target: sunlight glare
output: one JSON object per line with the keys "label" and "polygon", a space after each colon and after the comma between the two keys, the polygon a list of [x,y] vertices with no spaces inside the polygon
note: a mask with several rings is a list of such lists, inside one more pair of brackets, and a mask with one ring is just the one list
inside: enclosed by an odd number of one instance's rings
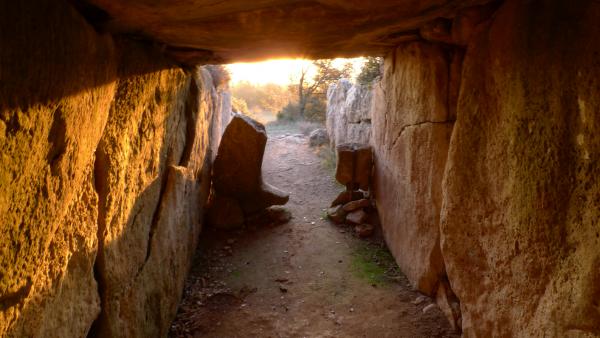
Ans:
{"label": "sunlight glare", "polygon": [[[235,86],[237,83],[246,81],[256,85],[260,85],[270,83],[281,85],[286,85],[291,83],[295,83],[298,79],[303,67],[311,67],[312,61],[304,59],[278,59],[259,62],[249,63],[238,63],[226,65],[231,74],[231,84]],[[334,66],[340,67],[347,62],[353,62],[355,76],[363,62],[363,58],[356,58],[350,59],[338,58],[333,61]],[[314,76],[314,70],[309,69],[308,76],[310,77]]]}

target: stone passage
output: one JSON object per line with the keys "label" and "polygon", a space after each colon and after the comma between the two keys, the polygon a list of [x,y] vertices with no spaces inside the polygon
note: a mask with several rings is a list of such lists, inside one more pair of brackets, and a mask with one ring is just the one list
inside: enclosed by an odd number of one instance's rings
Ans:
{"label": "stone passage", "polygon": [[[20,337],[163,337],[173,316],[202,225],[212,172],[225,175],[241,168],[227,164],[211,170],[229,105],[226,86],[216,85],[208,67],[203,64],[286,56],[331,57],[369,54],[384,56],[384,75],[371,91],[371,143],[375,165],[374,195],[386,242],[413,287],[435,298],[452,325],[469,337],[519,336],[600,337],[600,206],[600,134],[600,62],[600,3],[596,0],[561,1],[541,0],[308,1],[106,0],[25,0],[0,2],[0,284],[0,335]],[[264,200],[234,196],[242,212],[263,208]],[[255,193],[274,196],[261,180]],[[397,324],[398,311],[384,319]],[[265,142],[259,127],[256,143]]]}
{"label": "stone passage", "polygon": [[309,146],[309,137],[279,134],[269,135],[263,167],[265,177],[281,188],[292,192],[287,207],[294,217],[287,223],[274,226],[248,220],[245,227],[231,231],[214,231],[210,228],[205,228],[192,272],[187,281],[183,299],[176,319],[173,324],[170,337],[347,337],[429,337],[456,338],[445,318],[430,298],[423,296],[413,289],[397,268],[393,259],[383,245],[380,233],[366,240],[357,238],[351,226],[336,225],[323,217],[323,209],[337,194],[340,188],[335,182],[332,174]]}

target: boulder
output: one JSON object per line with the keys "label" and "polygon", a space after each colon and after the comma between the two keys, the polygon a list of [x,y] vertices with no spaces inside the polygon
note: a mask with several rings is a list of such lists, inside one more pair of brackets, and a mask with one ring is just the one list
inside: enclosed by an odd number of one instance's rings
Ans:
{"label": "boulder", "polygon": [[322,146],[323,145],[329,143],[329,137],[327,133],[327,129],[320,128],[312,131],[309,136],[309,145],[312,147]]}
{"label": "boulder", "polygon": [[341,192],[332,203],[331,206],[332,207],[345,204],[352,201],[362,199],[365,197],[364,193],[360,191],[350,191],[346,190],[346,191]]}
{"label": "boulder", "polygon": [[342,209],[344,208],[340,205],[336,207],[332,207],[328,209],[327,214],[328,218],[332,220],[332,221],[337,224],[343,224],[346,218],[347,212]]}
{"label": "boulder", "polygon": [[233,113],[233,117],[224,131],[213,166],[213,174],[212,179],[215,190],[220,194],[242,199],[259,191],[262,180],[262,164],[264,152],[267,140],[266,132],[264,126],[258,122],[248,117],[241,114]]}
{"label": "boulder", "polygon": [[372,85],[365,86],[358,84],[352,85],[347,79],[341,79],[336,83],[331,85],[328,90],[327,103],[326,124],[331,146],[335,148],[337,145],[345,143],[369,143],[371,132],[371,111]]}
{"label": "boulder", "polygon": [[449,67],[445,49],[438,45],[426,42],[401,44],[385,61],[382,87],[377,86],[373,102],[373,134],[372,141],[375,154],[374,193],[384,236],[391,252],[413,286],[429,296],[434,296],[440,276],[444,276],[444,263],[440,249],[439,220],[442,203],[442,181],[453,124],[448,115],[448,79]]}
{"label": "boulder", "polygon": [[367,190],[370,188],[371,177],[373,161],[371,148],[368,144],[347,143],[337,146],[337,153],[336,180],[340,183],[347,186],[348,190],[354,190],[358,189]]}
{"label": "boulder", "polygon": [[252,214],[273,205],[284,205],[289,199],[289,195],[263,181],[262,174],[262,162],[267,139],[266,131],[263,125],[241,114],[233,114],[232,118],[224,133],[214,162],[212,178],[215,191],[217,195],[230,197],[236,199],[245,214]]}
{"label": "boulder", "polygon": [[362,209],[371,206],[371,203],[369,199],[359,199],[361,200],[357,200],[349,202],[343,205],[343,209],[347,212],[351,212],[358,209]]}
{"label": "boulder", "polygon": [[354,224],[359,225],[357,224],[362,224],[366,221],[368,217],[367,213],[363,210],[359,209],[351,212],[346,215],[346,221],[350,224]]}

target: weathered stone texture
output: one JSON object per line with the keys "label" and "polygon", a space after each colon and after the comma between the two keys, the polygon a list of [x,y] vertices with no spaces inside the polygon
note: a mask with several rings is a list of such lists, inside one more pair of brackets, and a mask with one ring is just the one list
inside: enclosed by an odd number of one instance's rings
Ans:
{"label": "weathered stone texture", "polygon": [[[38,3],[22,2],[8,7],[4,1],[0,10],[0,37],[3,45],[11,48],[0,48],[0,213],[0,336],[58,337],[62,332],[74,336],[84,336],[98,313],[100,303],[92,269],[97,251],[97,198],[92,184],[94,152],[102,133],[116,88],[113,80],[116,76],[115,48],[112,39],[99,36],[69,7],[42,1]],[[27,12],[31,13],[27,20],[17,22],[9,19]],[[49,23],[61,28],[61,34],[53,34],[45,25]],[[89,74],[88,64],[100,66],[93,74]]]}
{"label": "weathered stone texture", "polygon": [[385,239],[396,260],[413,285],[423,292],[430,295],[435,293],[440,276],[444,276],[444,265],[439,245],[439,218],[442,202],[441,185],[453,123],[449,118],[447,106],[448,92],[448,63],[445,52],[440,46],[425,42],[405,44],[394,50],[385,60],[383,81],[381,86],[375,86],[373,108],[373,133],[372,140],[375,158],[375,195]]}
{"label": "weathered stone texture", "polygon": [[371,107],[372,89],[373,85],[367,85],[353,84],[345,79],[341,79],[337,83],[333,84],[328,88],[327,99],[326,126],[330,141],[330,145],[334,148],[339,144],[352,142],[357,143],[369,143],[371,135]]}
{"label": "weathered stone texture", "polygon": [[289,199],[289,195],[264,181],[262,174],[262,164],[267,138],[265,127],[258,122],[246,116],[239,114],[233,114],[231,121],[225,130],[214,163],[212,178],[215,195],[217,196],[234,198],[247,216],[260,211],[272,205],[285,205]]}
{"label": "weathered stone texture", "polygon": [[600,333],[600,314],[598,303],[600,296],[600,138],[597,130],[600,125],[600,47],[598,43],[600,6],[596,1],[563,2],[557,1],[507,1],[496,14],[491,25],[476,33],[465,57],[457,120],[451,142],[444,184],[444,202],[441,225],[442,249],[450,282],[460,301],[463,319],[462,326],[466,337],[597,337]]}
{"label": "weathered stone texture", "polygon": [[202,208],[209,187],[211,122],[220,96],[215,92],[208,72],[191,73],[181,70],[144,45],[99,34],[65,2],[45,1],[23,1],[9,4],[3,2],[0,9],[0,42],[12,48],[0,48],[0,269],[0,335],[11,337],[85,337],[95,321],[91,334],[99,336],[165,336],[176,307],[200,227]]}
{"label": "weathered stone texture", "polygon": [[237,0],[218,2],[203,0],[182,0],[174,2],[170,0],[138,1],[89,0],[106,12],[105,19],[100,22],[105,29],[119,33],[132,33],[145,36],[165,44],[166,51],[182,62],[227,62],[253,60],[269,57],[284,57],[331,58],[345,56],[382,55],[400,42],[419,40],[418,28],[435,18],[451,18],[462,8],[489,2],[489,0],[428,0],[424,1],[402,0],[374,1],[370,2],[330,0],[306,1],[266,0],[255,1]]}

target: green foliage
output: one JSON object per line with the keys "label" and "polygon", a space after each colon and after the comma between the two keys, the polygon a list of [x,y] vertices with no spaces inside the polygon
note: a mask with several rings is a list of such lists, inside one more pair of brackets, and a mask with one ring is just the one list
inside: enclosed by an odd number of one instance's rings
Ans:
{"label": "green foliage", "polygon": [[309,95],[325,96],[330,85],[336,82],[342,78],[350,78],[352,74],[352,64],[348,63],[344,64],[341,69],[333,67],[332,60],[317,60],[312,63],[317,71],[311,83],[304,83],[306,84]]}
{"label": "green foliage", "polygon": [[383,63],[383,58],[379,57],[367,57],[365,62],[362,67],[360,73],[357,77],[357,82],[362,85],[366,85],[371,84],[374,80],[382,75],[382,70],[381,70]]}
{"label": "green foliage", "polygon": [[325,123],[326,113],[326,96],[312,96],[307,100],[304,112],[304,119],[308,121]]}
{"label": "green foliage", "polygon": [[272,83],[260,85],[256,85],[246,81],[244,81],[235,85],[232,89],[232,96],[245,101],[249,110],[255,113],[259,111],[267,111],[275,113],[279,111],[290,102],[296,99],[295,93],[290,92],[289,88]]}
{"label": "green foliage", "polygon": [[277,120],[280,121],[289,122],[296,121],[300,119],[299,106],[297,103],[289,103],[281,109],[277,114]]}
{"label": "green foliage", "polygon": [[283,121],[298,121],[303,120],[322,123],[325,121],[326,101],[318,96],[312,96],[308,98],[304,108],[304,114],[302,115],[300,111],[300,105],[294,102],[287,105],[280,110],[277,114],[277,119]]}
{"label": "green foliage", "polygon": [[295,119],[304,119],[308,121],[320,122],[324,122],[326,109],[326,93],[330,85],[342,78],[350,78],[353,67],[350,62],[344,64],[340,69],[333,66],[332,60],[325,59],[323,60],[317,60],[313,61],[312,66],[315,70],[315,74],[311,81],[306,78],[309,68],[302,69],[297,86],[291,86],[291,91],[298,92],[298,110],[283,112],[282,117],[292,113],[300,115]]}
{"label": "green foliage", "polygon": [[353,253],[351,265],[354,273],[359,277],[367,281],[372,285],[383,285],[389,283],[391,279],[401,274],[400,273],[395,261],[388,249],[383,245],[378,245],[374,243],[363,242],[358,245]]}

